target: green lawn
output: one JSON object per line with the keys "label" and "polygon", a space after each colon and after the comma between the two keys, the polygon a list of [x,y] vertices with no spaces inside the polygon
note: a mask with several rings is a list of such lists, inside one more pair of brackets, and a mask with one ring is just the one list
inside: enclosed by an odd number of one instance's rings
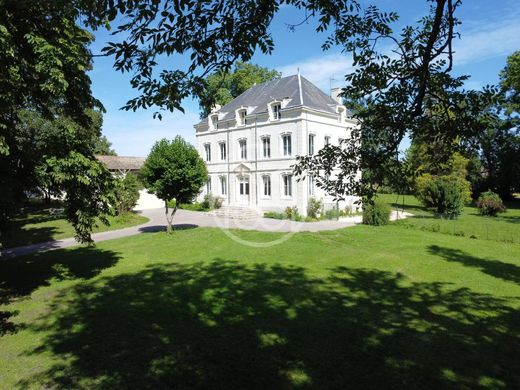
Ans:
{"label": "green lawn", "polygon": [[415,197],[410,195],[401,196],[394,194],[381,194],[378,196],[394,207],[392,208],[403,208],[407,211],[414,214],[414,217],[401,221],[395,223],[405,225],[405,227],[466,237],[477,239],[490,240],[520,244],[520,199],[510,202],[506,202],[507,211],[498,215],[497,217],[486,217],[478,214],[478,210],[474,207],[465,207],[461,216],[455,220],[449,220],[437,217],[425,209]]}
{"label": "green lawn", "polygon": [[[2,388],[64,388],[293,389],[307,388],[320,389],[403,389],[520,388],[520,245],[427,232],[393,225],[378,228],[362,226],[320,233],[297,233],[282,244],[261,249],[238,244],[219,229],[201,228],[177,231],[172,235],[148,232],[138,236],[100,243],[97,247],[61,250],[0,263],[0,281],[3,292],[0,303],[0,383]],[[245,241],[266,242],[282,237],[279,233],[233,232]]]}
{"label": "green lawn", "polygon": [[[3,231],[0,240],[5,248],[9,248],[71,237],[75,236],[73,226],[66,219],[61,216],[54,216],[49,212],[50,208],[41,206],[32,206],[24,212],[19,214],[11,221],[9,230]],[[99,222],[98,227],[94,228],[93,232],[97,232],[120,229],[145,223],[148,219],[137,214],[129,212],[119,216],[109,217],[110,226],[105,225]]]}

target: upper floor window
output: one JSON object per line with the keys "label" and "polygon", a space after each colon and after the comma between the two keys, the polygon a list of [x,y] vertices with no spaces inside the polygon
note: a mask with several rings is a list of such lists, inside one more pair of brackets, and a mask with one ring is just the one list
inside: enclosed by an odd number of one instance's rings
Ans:
{"label": "upper floor window", "polygon": [[315,135],[313,134],[309,134],[308,139],[308,153],[309,155],[313,155],[314,153],[314,145]]}
{"label": "upper floor window", "polygon": [[283,136],[282,134],[283,151],[283,155],[286,156],[290,156],[292,153],[292,138],[290,134],[284,134]]}
{"label": "upper floor window", "polygon": [[272,116],[273,120],[277,120],[281,118],[281,103],[273,103],[272,106]]}
{"label": "upper floor window", "polygon": [[270,137],[262,137],[262,145],[263,157],[266,158],[270,158],[271,156],[271,150],[270,141]]}
{"label": "upper floor window", "polygon": [[329,136],[325,136],[324,138],[324,142],[325,146],[330,145],[330,141],[331,137]]}
{"label": "upper floor window", "polygon": [[247,142],[245,139],[241,139],[240,141],[239,139],[240,158],[244,160],[248,159],[247,158]]}
{"label": "upper floor window", "polygon": [[220,159],[222,160],[226,160],[227,157],[226,144],[225,142],[221,142],[219,143],[220,151]]}
{"label": "upper floor window", "polygon": [[246,109],[241,109],[237,111],[237,125],[239,126],[243,126],[247,124],[246,116],[247,112],[247,110]]}
{"label": "upper floor window", "polygon": [[285,174],[287,175],[283,175],[283,192],[284,196],[288,196],[288,197],[292,196],[292,179],[293,175],[289,174]]}
{"label": "upper floor window", "polygon": [[211,146],[210,144],[206,144],[204,145],[205,153],[205,158],[207,162],[211,161]]}
{"label": "upper floor window", "polygon": [[263,183],[263,195],[266,196],[271,196],[271,177],[267,175],[266,175],[262,177]]}

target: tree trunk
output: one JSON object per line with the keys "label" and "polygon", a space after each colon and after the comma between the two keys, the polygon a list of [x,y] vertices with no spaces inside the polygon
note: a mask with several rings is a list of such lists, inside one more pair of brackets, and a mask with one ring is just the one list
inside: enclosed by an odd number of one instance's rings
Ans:
{"label": "tree trunk", "polygon": [[172,225],[173,219],[175,214],[177,210],[177,202],[171,213],[169,215],[168,202],[169,201],[165,200],[165,213],[167,224],[166,228],[167,232],[167,234],[171,234],[173,230]]}

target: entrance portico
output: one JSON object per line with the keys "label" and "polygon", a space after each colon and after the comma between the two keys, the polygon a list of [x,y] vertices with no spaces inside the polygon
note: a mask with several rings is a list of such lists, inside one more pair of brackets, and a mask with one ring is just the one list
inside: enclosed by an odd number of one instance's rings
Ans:
{"label": "entrance portico", "polygon": [[250,207],[252,202],[251,201],[251,169],[243,164],[241,164],[233,170],[236,179],[235,204],[245,207]]}

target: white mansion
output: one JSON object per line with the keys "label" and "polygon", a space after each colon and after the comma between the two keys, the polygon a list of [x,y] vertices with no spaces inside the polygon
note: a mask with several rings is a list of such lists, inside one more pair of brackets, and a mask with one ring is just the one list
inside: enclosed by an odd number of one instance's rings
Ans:
{"label": "white mansion", "polygon": [[[195,126],[198,152],[206,162],[210,178],[200,198],[209,192],[224,199],[224,205],[246,207],[261,211],[282,211],[287,207],[297,206],[300,213],[306,215],[309,197],[321,198],[325,204],[332,203],[332,198],[316,187],[312,176],[298,182],[290,167],[296,163],[295,156],[315,153],[327,143],[337,144],[350,136],[350,131],[356,124],[338,98],[339,88],[331,91],[333,97],[329,97],[313,84],[298,74],[254,86],[224,106],[215,108],[210,115]],[[350,204],[356,199],[352,197],[339,206]]]}

